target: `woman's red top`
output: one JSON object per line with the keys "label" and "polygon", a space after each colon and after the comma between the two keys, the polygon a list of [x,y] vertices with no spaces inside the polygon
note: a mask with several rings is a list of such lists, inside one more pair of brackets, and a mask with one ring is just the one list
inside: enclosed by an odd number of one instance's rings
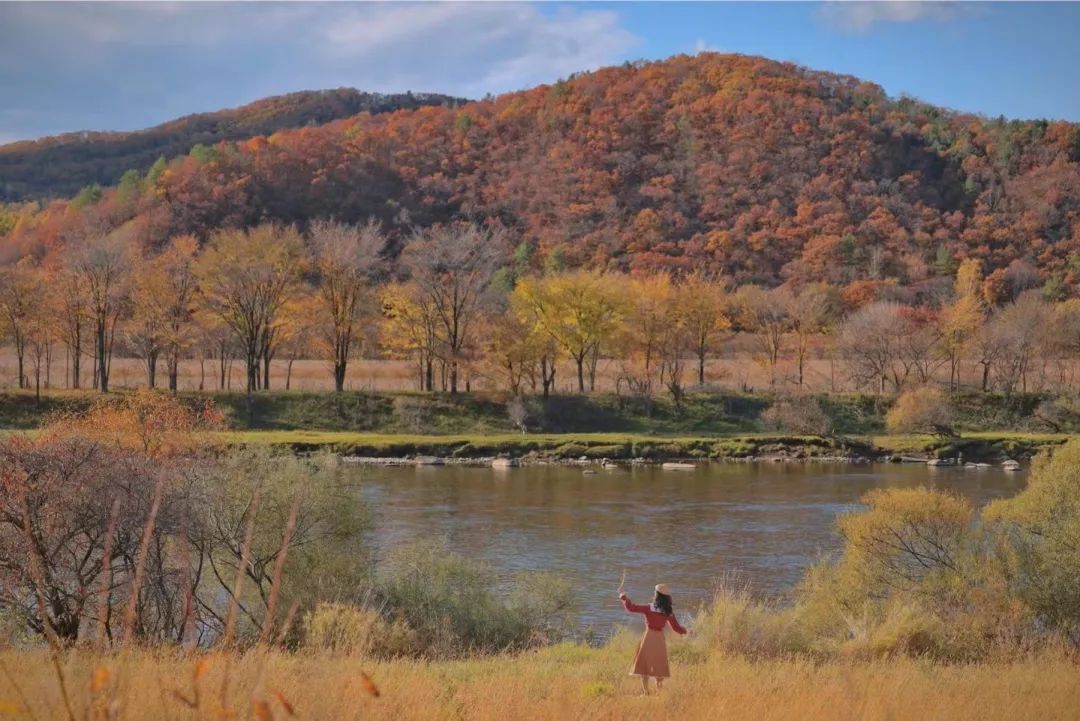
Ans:
{"label": "woman's red top", "polygon": [[662,631],[665,625],[670,623],[672,629],[677,633],[685,635],[687,633],[686,629],[679,624],[674,615],[669,616],[665,614],[655,610],[650,606],[640,605],[632,603],[626,594],[620,594],[620,598],[626,611],[633,613],[642,613],[645,617],[646,626],[651,630]]}

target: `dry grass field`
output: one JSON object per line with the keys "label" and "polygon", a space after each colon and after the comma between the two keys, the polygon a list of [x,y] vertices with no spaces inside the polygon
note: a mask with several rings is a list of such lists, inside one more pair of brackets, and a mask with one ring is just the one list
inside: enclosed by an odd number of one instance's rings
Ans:
{"label": "dry grass field", "polygon": [[[816,663],[806,660],[758,661],[697,653],[693,641],[672,641],[673,678],[661,693],[644,697],[636,680],[625,674],[635,637],[624,633],[601,649],[565,644],[531,653],[460,661],[372,661],[347,657],[250,653],[229,658],[220,655],[192,656],[173,651],[136,651],[103,657],[87,652],[72,652],[61,662],[71,690],[71,704],[76,718],[152,721],[163,719],[385,719],[394,721],[456,719],[471,721],[605,719],[656,721],[660,719],[752,721],[791,720],[973,721],[1072,720],[1080,718],[1080,674],[1075,664],[1054,654],[1010,663],[946,666],[910,659]],[[46,652],[0,653],[0,717],[47,720],[68,718]],[[223,704],[222,683],[228,674],[228,688]]]}
{"label": "dry grass field", "polygon": [[[752,348],[743,340],[724,352],[723,357],[710,360],[706,367],[706,385],[726,390],[767,390],[770,384],[769,370],[756,359]],[[346,390],[379,391],[418,390],[418,368],[410,361],[357,359],[350,363],[346,380]],[[291,363],[278,359],[271,364],[271,389],[282,390],[288,384],[290,389],[310,391],[334,390],[331,366],[325,360],[303,359]],[[844,361],[831,359],[819,352],[805,364],[805,387],[813,392],[850,392],[864,389],[852,379],[850,369]],[[1028,391],[1075,390],[1080,384],[1080,364],[1069,360],[1045,360],[1038,363],[1030,374]],[[182,360],[178,386],[181,391],[221,390],[220,365],[213,359],[201,363],[197,360]],[[146,386],[146,368],[140,359],[115,357],[112,364],[110,388],[129,389]],[[603,360],[598,364],[596,390],[600,392],[618,391],[627,371],[622,361]],[[47,381],[43,370],[43,384],[56,390],[68,387],[69,367],[60,348],[52,363]],[[0,348],[0,390],[17,387],[17,363],[10,348]],[[479,367],[467,377],[474,390],[503,390],[505,385]],[[559,393],[576,393],[576,377],[572,363],[565,362],[559,366],[556,385]],[[782,359],[777,368],[777,386],[791,388],[797,386],[797,370],[793,359]],[[243,391],[245,382],[243,362],[233,360],[225,377],[224,390]],[[969,362],[962,367],[963,384],[977,388],[981,380],[978,367]],[[91,386],[92,361],[86,358],[81,371],[83,388]],[[685,380],[688,385],[696,383],[696,365],[688,359]],[[158,386],[167,385],[166,370],[162,362],[158,368]],[[943,383],[947,382],[947,368],[941,368],[937,378]],[[33,383],[32,368],[26,371]]]}

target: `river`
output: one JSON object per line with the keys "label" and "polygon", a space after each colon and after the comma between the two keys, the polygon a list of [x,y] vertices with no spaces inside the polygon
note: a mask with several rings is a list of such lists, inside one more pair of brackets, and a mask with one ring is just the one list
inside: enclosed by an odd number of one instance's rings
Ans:
{"label": "river", "polygon": [[859,509],[859,498],[870,489],[928,486],[951,489],[979,504],[1016,494],[1024,485],[1026,473],[1007,473],[999,469],[969,470],[906,464],[714,463],[701,465],[695,471],[665,471],[655,466],[627,467],[588,474],[574,466],[529,466],[502,470],[454,466],[432,467],[359,468],[362,492],[374,511],[376,546],[383,553],[397,544],[423,537],[442,539],[460,553],[489,563],[500,579],[509,582],[517,572],[536,570],[553,572],[573,582],[578,599],[581,626],[603,632],[626,620],[614,595],[624,567],[627,571],[627,591],[636,602],[648,602],[653,584],[665,581],[671,588],[681,617],[697,608],[723,576],[734,577],[760,595],[777,597],[792,589],[810,563],[839,551],[835,522],[837,515]]}

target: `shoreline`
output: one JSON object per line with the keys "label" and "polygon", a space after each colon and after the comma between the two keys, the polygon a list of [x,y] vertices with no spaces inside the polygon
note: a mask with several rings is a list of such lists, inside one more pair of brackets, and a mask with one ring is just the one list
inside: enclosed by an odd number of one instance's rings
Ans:
{"label": "shoreline", "polygon": [[608,463],[623,465],[718,462],[753,463],[780,463],[803,462],[860,464],[881,462],[920,463],[957,467],[1000,466],[1003,462],[1027,460],[1043,449],[1059,446],[1073,435],[994,432],[974,433],[955,438],[909,435],[900,436],[832,437],[750,434],[731,436],[672,437],[625,434],[503,434],[447,436],[433,435],[395,435],[337,432],[287,431],[230,431],[214,434],[227,445],[266,444],[303,454],[328,451],[339,455],[345,462],[360,465],[581,465],[586,467]]}

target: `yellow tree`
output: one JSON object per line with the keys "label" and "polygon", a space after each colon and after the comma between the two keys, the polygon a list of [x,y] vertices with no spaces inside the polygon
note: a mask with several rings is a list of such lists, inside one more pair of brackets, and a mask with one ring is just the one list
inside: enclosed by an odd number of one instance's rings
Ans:
{"label": "yellow tree", "polygon": [[139,260],[133,275],[131,298],[131,318],[125,329],[129,347],[144,363],[147,375],[147,386],[152,389],[156,387],[156,372],[158,360],[163,347],[165,328],[165,319],[161,300],[165,290],[164,278],[158,267],[150,260]]}
{"label": "yellow tree", "polygon": [[982,275],[980,262],[973,258],[967,258],[961,263],[957,271],[954,287],[955,291],[955,299],[952,304],[944,308],[940,316],[942,348],[947,358],[950,368],[950,386],[954,388],[959,384],[963,357],[985,321],[987,309],[982,294]]}
{"label": "yellow tree", "polygon": [[263,224],[249,230],[224,230],[213,235],[196,264],[196,273],[206,308],[220,318],[231,329],[244,355],[247,393],[253,392],[259,385],[260,361],[263,367],[263,388],[268,387],[270,365],[283,307],[300,292],[306,257],[301,237],[295,229]]}
{"label": "yellow tree", "polygon": [[719,335],[732,327],[729,315],[729,297],[722,281],[710,279],[700,273],[694,273],[685,279],[677,288],[677,304],[686,332],[692,341],[692,348],[697,360],[697,381],[699,385],[705,385],[705,368],[707,359]]}
{"label": "yellow tree", "polygon": [[623,316],[624,298],[618,279],[593,271],[582,270],[538,279],[528,278],[520,282],[514,291],[517,303],[529,312],[536,322],[576,364],[578,392],[585,392],[585,362],[590,353],[597,351],[613,337],[619,327]]}
{"label": "yellow tree", "polygon": [[7,325],[8,334],[13,343],[16,356],[18,378],[17,382],[18,388],[25,388],[27,383],[25,368],[26,356],[38,310],[44,301],[44,288],[40,272],[31,259],[27,257],[10,266],[0,268],[0,307]]}
{"label": "yellow tree", "polygon": [[[291,390],[291,379],[294,362],[304,357],[311,357],[324,351],[329,339],[319,326],[311,322],[312,317],[317,317],[324,308],[322,299],[317,292],[308,292],[289,301],[283,309],[278,338],[281,351],[284,355],[286,364],[285,391]],[[341,376],[342,385],[336,389],[341,392],[345,376]]]}
{"label": "yellow tree", "polygon": [[43,382],[45,387],[49,387],[53,348],[58,336],[54,306],[49,302],[46,291],[47,283],[43,269],[35,269],[36,279],[30,289],[32,296],[26,299],[30,302],[26,324],[25,345],[33,371],[35,395],[39,400]]}
{"label": "yellow tree", "polygon": [[180,356],[193,342],[193,316],[196,302],[197,284],[195,274],[195,263],[198,246],[194,236],[178,236],[171,241],[160,254],[142,264],[133,285],[132,302],[133,307],[131,336],[136,348],[141,350],[147,366],[149,388],[155,387],[157,360],[163,354],[167,365],[169,390],[175,393],[177,389]]}
{"label": "yellow tree", "polygon": [[630,280],[626,288],[625,313],[622,335],[622,356],[631,366],[624,369],[624,378],[635,392],[646,396],[651,395],[654,379],[658,372],[666,341],[670,341],[670,331],[682,320],[676,316],[676,290],[668,274],[655,274]]}
{"label": "yellow tree", "polygon": [[358,337],[358,326],[364,313],[373,299],[370,286],[380,269],[380,254],[386,246],[386,239],[379,224],[374,221],[359,227],[324,221],[313,224],[310,234],[318,280],[318,298],[320,302],[315,310],[324,318],[327,331],[326,345],[333,367],[335,391],[343,391],[348,361]]}
{"label": "yellow tree", "polygon": [[434,383],[434,364],[437,357],[436,325],[438,321],[434,308],[427,297],[421,292],[415,283],[389,283],[380,290],[380,302],[382,307],[383,349],[393,357],[407,358],[411,357],[416,359],[419,371],[419,389],[432,392]]}
{"label": "yellow tree", "polygon": [[70,384],[72,388],[80,389],[82,380],[81,364],[82,356],[87,352],[85,346],[86,336],[92,323],[85,277],[69,267],[60,267],[51,278],[51,286],[54,290],[53,298],[57,306],[56,315],[61,337],[66,346],[70,360]]}
{"label": "yellow tree", "polygon": [[498,312],[490,315],[487,321],[487,343],[485,357],[494,375],[502,378],[513,395],[521,395],[526,382],[534,393],[540,387],[545,399],[554,387],[557,349],[552,338],[538,326],[529,312],[514,308],[512,304],[508,312]]}

